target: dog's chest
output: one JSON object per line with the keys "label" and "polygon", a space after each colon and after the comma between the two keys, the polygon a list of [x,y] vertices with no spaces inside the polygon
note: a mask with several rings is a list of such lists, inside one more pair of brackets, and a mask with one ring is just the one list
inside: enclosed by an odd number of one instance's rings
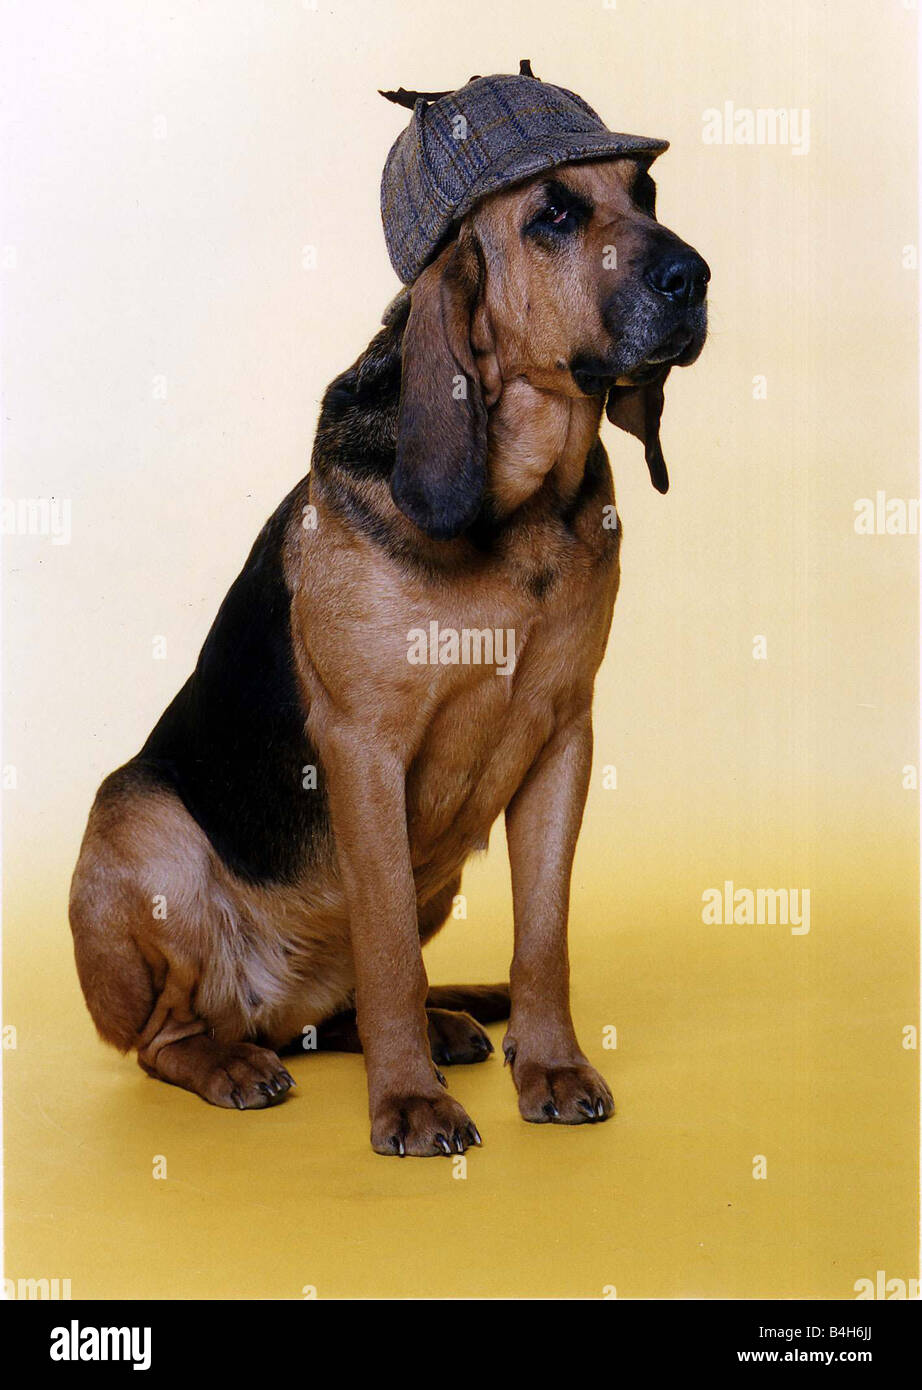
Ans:
{"label": "dog's chest", "polygon": [[[437,662],[430,689],[431,711],[407,776],[407,812],[411,853],[417,872],[430,870],[433,883],[444,879],[473,850],[483,847],[492,824],[512,799],[538,755],[561,725],[590,700],[593,677],[603,653],[614,599],[612,576],[604,571],[564,580],[548,565],[534,565],[487,615],[478,609],[477,626],[467,632],[452,625],[463,620],[463,612],[430,628],[419,652]],[[492,640],[493,663],[479,659]]]}

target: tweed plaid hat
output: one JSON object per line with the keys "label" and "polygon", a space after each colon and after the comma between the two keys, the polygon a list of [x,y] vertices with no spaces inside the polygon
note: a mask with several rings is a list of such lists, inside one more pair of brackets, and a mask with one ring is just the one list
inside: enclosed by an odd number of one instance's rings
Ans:
{"label": "tweed plaid hat", "polygon": [[557,165],[576,160],[641,153],[655,157],[668,147],[668,141],[609,131],[594,110],[575,93],[534,78],[528,60],[523,60],[519,74],[476,77],[455,91],[435,93],[381,92],[386,98],[414,110],[411,122],[391,147],[381,183],[381,211],[387,248],[393,267],[404,284],[411,284],[437,251],[452,226],[483,197]]}

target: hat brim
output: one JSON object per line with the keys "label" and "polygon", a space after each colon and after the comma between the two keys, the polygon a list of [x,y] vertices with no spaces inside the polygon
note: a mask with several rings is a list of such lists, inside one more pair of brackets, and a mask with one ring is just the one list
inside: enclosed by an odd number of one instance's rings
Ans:
{"label": "hat brim", "polygon": [[453,216],[460,218],[485,196],[511,186],[547,170],[564,164],[595,159],[645,155],[655,158],[669,147],[669,141],[606,131],[582,132],[564,132],[529,143],[486,169],[472,186]]}

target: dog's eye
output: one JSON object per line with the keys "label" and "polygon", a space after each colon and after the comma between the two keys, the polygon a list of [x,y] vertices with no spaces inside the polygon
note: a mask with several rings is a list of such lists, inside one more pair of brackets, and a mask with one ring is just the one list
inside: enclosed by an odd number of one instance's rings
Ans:
{"label": "dog's eye", "polygon": [[635,181],[632,190],[632,197],[635,204],[642,211],[652,217],[655,217],[656,195],[656,186],[651,176],[647,172],[642,172]]}
{"label": "dog's eye", "polygon": [[539,216],[540,221],[558,230],[574,230],[577,224],[577,216],[573,209],[553,203],[551,203]]}
{"label": "dog's eye", "polygon": [[552,200],[529,220],[525,228],[526,233],[556,237],[566,236],[579,230],[586,220],[585,212],[579,207],[557,200]]}

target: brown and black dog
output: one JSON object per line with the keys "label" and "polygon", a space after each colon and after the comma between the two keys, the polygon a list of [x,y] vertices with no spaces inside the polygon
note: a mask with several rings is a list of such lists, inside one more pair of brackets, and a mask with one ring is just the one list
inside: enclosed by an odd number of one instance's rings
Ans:
{"label": "brown and black dog", "polygon": [[[510,1016],[504,1047],[525,1120],[580,1124],[613,1114],[610,1088],[579,1049],[568,1002],[567,919],[571,865],[590,775],[592,694],[618,590],[620,533],[608,460],[598,435],[602,413],[643,440],[653,485],[668,487],[658,431],[667,371],[695,360],[705,342],[707,264],[656,219],[648,159],[617,158],[565,165],[479,202],[410,289],[396,298],[368,349],[325,392],[310,471],[268,521],[219,612],[193,672],[136,757],[104,781],[92,809],[72,887],[70,914],[81,986],[100,1035],[123,1050],[135,1048],[145,1071],[225,1107],[265,1108],[293,1084],[276,1053],[314,1025],[321,1044],[365,1051],[373,1149],[386,1155],[457,1153],[481,1139],[465,1110],[448,1095],[437,1063],[481,1061],[493,1049],[478,1023]],[[515,945],[509,986],[428,989],[420,947],[449,917],[464,863],[504,812],[513,884]],[[481,646],[437,645],[433,659],[411,659],[411,636],[474,634]],[[514,640],[514,668],[479,658],[494,631]]]}

